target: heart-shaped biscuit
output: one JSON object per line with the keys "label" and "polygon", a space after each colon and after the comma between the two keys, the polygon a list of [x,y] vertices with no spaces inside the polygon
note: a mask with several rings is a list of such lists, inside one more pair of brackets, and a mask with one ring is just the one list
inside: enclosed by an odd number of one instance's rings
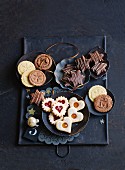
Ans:
{"label": "heart-shaped biscuit", "polygon": [[44,101],[42,102],[42,106],[43,110],[47,112],[51,112],[52,109],[51,109],[55,102],[54,99],[50,98],[48,98],[44,99]]}
{"label": "heart-shaped biscuit", "polygon": [[72,119],[72,123],[78,122],[82,121],[84,117],[82,113],[81,112],[77,112],[77,109],[73,107],[72,107],[68,109],[68,113],[69,119],[70,117]]}
{"label": "heart-shaped biscuit", "polygon": [[66,107],[61,103],[57,102],[59,103],[55,103],[52,107],[52,111],[54,115],[61,117],[61,116],[65,115],[66,111]]}
{"label": "heart-shaped biscuit", "polygon": [[76,97],[72,97],[69,101],[70,107],[74,107],[78,110],[76,111],[82,110],[85,106],[85,102],[83,100],[79,100],[79,102]]}
{"label": "heart-shaped biscuit", "polygon": [[72,123],[72,122],[71,118],[67,117],[64,117],[63,121],[58,120],[56,123],[56,128],[61,131],[68,132],[66,133],[71,133]]}
{"label": "heart-shaped biscuit", "polygon": [[51,124],[55,125],[58,120],[63,120],[63,117],[58,117],[56,116],[52,113],[50,113],[49,116],[49,120]]}
{"label": "heart-shaped biscuit", "polygon": [[58,96],[60,97],[56,98],[56,101],[62,103],[67,109],[69,105],[68,99],[67,98],[63,96]]}

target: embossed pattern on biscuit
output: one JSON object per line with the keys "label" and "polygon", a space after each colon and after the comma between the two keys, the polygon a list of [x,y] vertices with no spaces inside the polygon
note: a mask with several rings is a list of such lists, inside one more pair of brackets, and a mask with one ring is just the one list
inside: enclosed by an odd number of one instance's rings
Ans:
{"label": "embossed pattern on biscuit", "polygon": [[41,70],[45,70],[49,69],[52,65],[52,60],[51,56],[50,56],[46,54],[41,54],[36,57],[38,58],[36,58],[34,63],[35,63],[36,68],[40,69]]}
{"label": "embossed pattern on biscuit", "polygon": [[41,86],[45,83],[46,79],[46,77],[44,73],[42,71],[38,70],[34,70],[32,71],[31,71],[29,75],[29,79],[30,83],[36,86]]}
{"label": "embossed pattern on biscuit", "polygon": [[113,101],[111,97],[108,95],[100,95],[96,98],[95,98],[94,102],[94,106],[97,111],[102,112],[106,112],[110,111],[113,105]]}

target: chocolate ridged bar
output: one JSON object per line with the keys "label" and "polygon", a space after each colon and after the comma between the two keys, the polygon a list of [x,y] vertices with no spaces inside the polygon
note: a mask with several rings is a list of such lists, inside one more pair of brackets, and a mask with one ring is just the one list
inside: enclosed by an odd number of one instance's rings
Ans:
{"label": "chocolate ridged bar", "polygon": [[76,70],[78,71],[73,71],[71,72],[71,76],[72,77],[68,78],[69,82],[71,82],[75,88],[76,87],[79,85],[82,85],[85,78],[86,77],[82,75],[80,70]]}
{"label": "chocolate ridged bar", "polygon": [[64,69],[62,69],[63,72],[69,74],[70,74],[70,73],[72,70],[76,70],[76,66],[72,64],[67,64]]}
{"label": "chocolate ridged bar", "polygon": [[82,57],[75,60],[77,68],[78,69],[82,71],[83,73],[86,69],[90,69],[89,62],[90,64],[91,59],[86,59],[83,55]]}
{"label": "chocolate ridged bar", "polygon": [[107,63],[97,63],[91,68],[94,73],[95,71],[97,75],[99,75],[103,72],[106,72]]}
{"label": "chocolate ridged bar", "polygon": [[103,54],[99,54],[98,51],[93,52],[95,53],[90,53],[91,59],[92,62],[93,60],[95,64],[103,61],[104,54],[103,56]]}
{"label": "chocolate ridged bar", "polygon": [[38,105],[39,107],[40,102],[44,100],[44,95],[46,95],[42,92],[39,92],[39,90],[36,90],[35,93],[31,93],[30,96],[31,94],[31,98],[30,103],[33,104],[34,103]]}

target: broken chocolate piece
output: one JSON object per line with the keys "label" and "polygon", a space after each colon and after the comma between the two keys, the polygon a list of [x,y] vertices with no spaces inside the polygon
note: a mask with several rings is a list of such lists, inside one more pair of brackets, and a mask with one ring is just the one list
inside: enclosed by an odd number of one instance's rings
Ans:
{"label": "broken chocolate piece", "polygon": [[44,100],[44,97],[45,93],[41,92],[38,90],[37,89],[35,93],[31,93],[30,96],[31,94],[31,98],[30,103],[33,104],[34,103],[38,105],[39,107],[40,102]]}

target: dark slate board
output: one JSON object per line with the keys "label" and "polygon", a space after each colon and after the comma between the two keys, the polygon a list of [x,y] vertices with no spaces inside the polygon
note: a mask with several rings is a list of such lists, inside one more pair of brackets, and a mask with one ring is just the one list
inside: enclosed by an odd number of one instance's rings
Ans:
{"label": "dark slate board", "polygon": [[[32,38],[30,37],[24,38],[24,54],[34,51],[45,51],[46,48],[54,43],[61,42],[66,42],[74,44],[79,48],[81,54],[85,54],[95,46],[99,46],[105,49],[106,51],[106,37],[98,36],[91,37],[86,36],[82,37],[75,37],[71,36],[73,37],[50,37]],[[105,145],[109,144],[108,125],[108,115],[104,116],[97,116],[90,114],[90,119],[87,126],[86,127],[80,134],[80,135],[71,142],[66,143],[68,144],[73,145]],[[21,145],[43,145],[46,143],[34,142],[33,142],[22,137],[25,131],[25,122],[24,117],[26,113],[26,109],[27,105],[26,100],[26,92],[25,88],[22,88],[21,103],[21,108],[20,125],[19,140],[18,144]],[[85,97],[86,93],[91,86],[97,84],[102,85],[107,88],[107,82],[103,76],[101,79],[95,80],[91,78],[90,83],[87,84],[83,89],[75,91],[75,92],[83,97]],[[65,45],[61,50],[57,49],[51,50],[51,54],[57,63],[68,56],[69,55],[68,53],[64,53],[66,47]],[[53,81],[47,85],[42,88],[45,89],[49,87],[59,86]],[[99,122],[103,119],[104,123]],[[64,54],[62,56],[61,52],[62,53]]]}

